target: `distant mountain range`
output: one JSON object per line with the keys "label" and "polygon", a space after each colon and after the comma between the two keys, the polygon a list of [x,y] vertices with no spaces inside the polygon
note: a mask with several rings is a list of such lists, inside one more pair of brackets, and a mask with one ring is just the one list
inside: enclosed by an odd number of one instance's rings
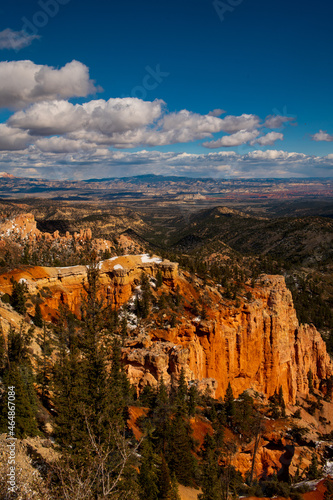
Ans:
{"label": "distant mountain range", "polygon": [[[316,178],[300,179],[229,179],[195,178],[157,175],[151,174],[130,177],[114,178],[90,179],[78,181],[74,180],[53,180],[15,177],[5,172],[0,172],[0,198],[41,198],[84,201],[97,199],[110,200],[116,199],[120,200],[159,199],[176,200],[180,204],[183,196],[186,203],[192,203],[199,199],[219,203],[219,200],[287,200],[304,198],[323,199],[333,199],[333,179]],[[187,195],[198,195],[193,197]]]}

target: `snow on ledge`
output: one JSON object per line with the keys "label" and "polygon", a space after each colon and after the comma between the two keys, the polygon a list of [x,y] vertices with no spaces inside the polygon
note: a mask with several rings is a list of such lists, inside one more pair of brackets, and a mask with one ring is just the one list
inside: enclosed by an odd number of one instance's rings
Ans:
{"label": "snow on ledge", "polygon": [[115,269],[124,269],[122,265],[121,264],[117,264],[112,268]]}
{"label": "snow on ledge", "polygon": [[142,254],[141,257],[141,262],[144,263],[161,263],[162,261],[162,259],[158,257],[150,257],[149,254]]}

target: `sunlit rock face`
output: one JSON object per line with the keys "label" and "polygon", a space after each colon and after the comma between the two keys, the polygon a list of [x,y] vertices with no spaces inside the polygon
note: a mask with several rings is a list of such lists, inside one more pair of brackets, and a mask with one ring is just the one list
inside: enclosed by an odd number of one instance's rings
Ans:
{"label": "sunlit rock face", "polygon": [[[148,326],[135,329],[123,348],[123,358],[130,380],[140,391],[146,384],[154,386],[162,376],[167,384],[177,379],[183,367],[188,381],[197,385],[202,390],[209,389],[212,395],[217,397],[224,396],[229,380],[236,396],[250,388],[269,397],[282,386],[285,402],[295,402],[297,393],[308,394],[308,372],[312,372],[314,387],[319,387],[320,381],[332,376],[332,363],[320,334],[312,325],[299,325],[290,292],[287,288],[283,277],[263,275],[252,290],[252,300],[244,299],[237,308],[231,301],[225,300],[218,287],[206,287],[205,292],[210,300],[205,320],[186,311],[179,315],[176,327],[157,327],[153,320]],[[100,263],[100,293],[109,303],[118,308],[127,303],[136,291],[142,272],[154,278],[161,270],[165,292],[175,293],[176,287],[179,294],[191,302],[196,296],[188,274],[178,271],[178,264],[145,254],[114,257]],[[87,279],[87,269],[83,265],[64,268],[30,267],[0,275],[0,292],[11,293],[10,276],[17,280],[24,279],[31,295],[40,294],[43,300],[41,307],[44,319],[56,321],[60,303],[65,303],[79,317],[84,283]],[[31,305],[30,314],[34,311]]]}

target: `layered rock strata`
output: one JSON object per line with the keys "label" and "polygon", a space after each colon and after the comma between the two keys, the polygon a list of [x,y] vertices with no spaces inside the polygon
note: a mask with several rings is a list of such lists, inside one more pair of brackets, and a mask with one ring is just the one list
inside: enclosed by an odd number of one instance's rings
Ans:
{"label": "layered rock strata", "polygon": [[[134,329],[123,350],[124,361],[131,381],[140,389],[146,384],[155,385],[162,375],[167,384],[178,376],[183,366],[188,382],[199,384],[201,391],[208,387],[216,397],[224,396],[229,380],[236,396],[250,388],[269,397],[282,386],[286,402],[294,403],[297,395],[309,393],[308,373],[312,372],[314,388],[318,388],[321,381],[333,376],[332,361],[327,353],[325,343],[313,325],[299,325],[290,292],[287,288],[283,276],[261,276],[255,288],[251,289],[252,299],[244,299],[239,307],[224,298],[220,288],[210,287],[203,289],[211,304],[205,320],[195,316],[187,308],[177,319],[177,326],[158,327],[154,321],[149,325],[141,324]],[[193,287],[187,275],[178,272],[178,264],[145,255],[128,255],[109,259],[100,263],[101,294],[117,307],[127,303],[136,291],[142,271],[154,277],[158,271],[162,272],[164,290],[174,294],[175,288],[189,302],[195,298]],[[80,315],[83,285],[87,278],[87,270],[83,265],[65,268],[26,267],[0,276],[0,292],[11,294],[10,277],[25,281],[32,296],[39,294],[43,301],[41,306],[44,317],[49,320],[56,319],[59,303],[66,303],[75,314]]]}

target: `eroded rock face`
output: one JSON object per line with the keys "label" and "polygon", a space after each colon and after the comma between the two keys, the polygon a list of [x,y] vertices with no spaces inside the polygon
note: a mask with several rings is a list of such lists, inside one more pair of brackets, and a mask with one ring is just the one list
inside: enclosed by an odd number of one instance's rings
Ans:
{"label": "eroded rock face", "polygon": [[[214,315],[213,320],[194,323],[191,328],[187,326],[185,345],[190,349],[189,366],[196,378],[200,379],[208,377],[218,381],[217,396],[224,396],[229,380],[237,396],[249,387],[270,397],[281,385],[286,402],[295,402],[297,392],[308,393],[308,373],[311,368],[315,387],[319,385],[319,381],[332,375],[332,363],[326,350],[326,346],[318,331],[311,325],[299,325],[293,305],[291,293],[287,288],[283,276],[264,276],[262,280],[262,286],[256,290],[255,300],[243,304],[240,308],[220,307]],[[182,328],[179,327],[178,337],[182,337]]]}
{"label": "eroded rock face", "polygon": [[[85,266],[56,267],[44,267],[36,266],[15,270],[0,276],[0,292],[11,294],[12,288],[10,281],[11,276],[17,281],[24,280],[27,285],[30,294],[35,296],[39,293],[43,301],[41,305],[43,316],[48,320],[56,319],[60,303],[66,304],[74,314],[80,316],[80,308],[82,300],[83,286],[87,279],[87,270]],[[113,305],[120,306],[127,302],[131,296],[135,287],[135,281],[140,280],[142,272],[147,272],[150,276],[155,276],[160,268],[164,281],[172,288],[178,273],[178,264],[162,260],[156,257],[151,258],[146,254],[114,257],[100,263],[100,294]]]}
{"label": "eroded rock face", "polygon": [[112,246],[110,241],[97,238],[92,239],[92,232],[90,228],[80,230],[80,232],[75,232],[71,235],[67,230],[64,236],[60,236],[59,231],[54,231],[53,233],[43,232],[37,228],[37,223],[33,214],[28,213],[15,216],[14,218],[1,221],[0,228],[0,237],[9,239],[12,241],[20,241],[31,246],[37,244],[42,240],[49,243],[55,243],[60,246],[66,246],[71,243],[75,243],[79,245],[91,240],[95,250],[100,251],[109,250]]}
{"label": "eroded rock face", "polygon": [[[200,390],[210,389],[212,396],[223,397],[230,380],[235,396],[250,388],[269,397],[282,385],[285,401],[293,404],[298,393],[305,394],[309,393],[308,372],[312,371],[314,387],[318,388],[321,380],[327,379],[333,374],[332,363],[320,334],[312,325],[299,325],[290,292],[287,288],[283,276],[261,276],[252,294],[253,300],[244,299],[240,307],[225,299],[216,287],[206,287],[203,291],[211,301],[205,321],[187,311],[177,318],[177,326],[158,327],[153,321],[149,327],[136,328],[123,349],[123,357],[130,380],[140,390],[147,384],[155,386],[162,375],[166,383],[172,383],[179,375],[181,368],[185,370],[186,379],[199,385]],[[198,297],[186,274],[178,273],[178,264],[145,255],[130,255],[110,258],[100,264],[101,294],[117,307],[126,303],[133,296],[143,271],[153,277],[161,269],[165,290],[176,290],[190,302]],[[40,294],[43,300],[41,307],[44,317],[49,320],[55,319],[60,302],[66,303],[73,312],[79,316],[83,285],[87,278],[87,270],[83,265],[64,268],[31,267],[0,275],[0,292],[11,293],[10,278],[12,274],[16,280],[25,279],[31,295]]]}
{"label": "eroded rock face", "polygon": [[[148,351],[137,347],[135,351],[135,361],[129,354],[128,347],[124,351],[124,356],[132,382],[141,387],[148,383],[155,386],[158,377],[162,375],[166,382],[172,382],[172,378],[184,367],[187,380],[205,381],[215,397],[224,396],[230,380],[235,396],[250,388],[269,397],[282,386],[285,402],[295,402],[297,393],[309,394],[308,373],[312,370],[314,387],[319,387],[320,380],[329,378],[333,373],[331,360],[326,350],[326,345],[318,331],[311,325],[299,325],[293,305],[291,293],[287,288],[283,276],[266,276],[261,278],[261,286],[256,288],[255,299],[237,308],[225,304],[221,296],[219,304],[215,293],[215,309],[211,310],[209,319],[202,321],[197,318],[191,321],[185,320],[175,328],[153,330],[149,333],[154,341],[149,348],[150,353],[157,352],[156,358],[152,355],[148,356]],[[185,286],[179,279],[178,284]]]}

